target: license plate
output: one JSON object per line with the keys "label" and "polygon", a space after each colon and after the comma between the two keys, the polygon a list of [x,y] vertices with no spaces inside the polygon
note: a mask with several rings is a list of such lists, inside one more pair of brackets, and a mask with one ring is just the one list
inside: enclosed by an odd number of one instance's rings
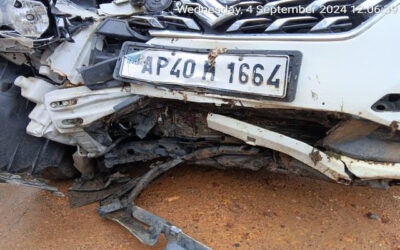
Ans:
{"label": "license plate", "polygon": [[249,94],[259,96],[279,98],[285,98],[287,92],[290,57],[287,55],[228,54],[223,52],[214,57],[210,57],[208,53],[197,53],[167,50],[149,48],[123,55],[119,70],[120,77],[158,85],[177,85],[185,87],[191,87],[222,91],[226,93],[236,93]]}

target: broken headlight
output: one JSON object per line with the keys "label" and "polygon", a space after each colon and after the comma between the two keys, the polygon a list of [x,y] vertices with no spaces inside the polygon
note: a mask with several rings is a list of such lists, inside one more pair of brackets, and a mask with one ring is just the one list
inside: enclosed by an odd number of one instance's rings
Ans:
{"label": "broken headlight", "polygon": [[48,29],[49,25],[49,19],[46,6],[41,2],[37,1],[25,0],[6,0],[4,1],[0,1],[0,27],[8,27],[19,33],[21,35],[28,37],[38,38]]}

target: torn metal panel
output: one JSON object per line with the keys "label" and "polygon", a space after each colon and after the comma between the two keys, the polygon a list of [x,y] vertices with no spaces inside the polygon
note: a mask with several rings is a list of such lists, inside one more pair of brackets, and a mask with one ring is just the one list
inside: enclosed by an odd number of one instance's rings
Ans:
{"label": "torn metal panel", "polygon": [[271,164],[266,167],[266,170],[271,172],[278,173],[294,175],[312,178],[327,181],[331,181],[333,180],[319,171],[313,168],[312,168],[305,164],[283,153],[275,153],[274,158],[278,160],[275,164]]}
{"label": "torn metal panel", "polygon": [[144,139],[146,136],[150,131],[156,124],[159,117],[158,114],[151,114],[153,115],[146,116],[138,115],[140,116],[136,116],[131,120],[137,124],[135,128],[135,132],[137,136],[141,139]]}
{"label": "torn metal panel", "polygon": [[47,63],[51,69],[62,76],[66,76],[71,84],[78,84],[83,83],[82,77],[78,70],[81,67],[89,64],[90,55],[93,45],[96,41],[94,38],[94,36],[98,23],[96,22],[82,30],[74,36],[74,42],[70,42],[66,41],[60,44],[54,51],[47,59]]}
{"label": "torn metal panel", "polygon": [[154,164],[150,170],[144,175],[140,178],[138,182],[131,192],[129,196],[128,200],[133,202],[142,191],[156,178],[167,171],[184,162],[184,159],[178,157],[178,158],[159,164]]}
{"label": "torn metal panel", "polygon": [[149,141],[140,141],[125,143],[118,146],[109,153],[105,155],[104,159],[104,163],[107,168],[111,168],[116,165],[139,162],[145,162],[153,160],[162,157],[181,157],[193,151],[193,146],[187,143],[181,142],[175,139],[164,138],[164,139]]}
{"label": "torn metal panel", "polygon": [[296,159],[317,170],[332,179],[339,182],[343,181],[346,182],[351,180],[345,170],[345,165],[341,161],[331,157],[311,146],[303,142],[296,140],[284,135],[259,127],[225,116],[210,113],[207,118],[208,126],[213,129],[240,139],[248,144],[266,147],[286,154]]}
{"label": "torn metal panel", "polygon": [[215,157],[201,160],[197,160],[189,164],[194,164],[207,166],[211,166],[217,168],[226,170],[227,169],[237,168],[242,169],[246,169],[254,171],[257,171],[264,167],[265,167],[272,163],[272,157],[269,155],[260,156],[258,155],[245,156],[247,155],[224,155]]}
{"label": "torn metal panel", "polygon": [[64,76],[62,76],[58,74],[51,70],[49,66],[45,65],[41,65],[39,68],[39,74],[47,77],[52,81],[57,84],[61,86],[66,79],[66,77]]}
{"label": "torn metal panel", "polygon": [[124,143],[117,146],[108,153],[104,155],[104,165],[108,168],[112,168],[118,165],[127,164],[133,164],[147,162],[151,162],[158,159],[173,158],[183,157],[196,151],[201,149],[203,153],[211,158],[204,159],[204,155],[197,156],[192,159],[187,159],[188,163],[195,164],[201,164],[210,163],[210,159],[213,167],[217,165],[221,168],[240,167],[256,170],[266,165],[271,159],[271,155],[269,151],[261,150],[260,148],[231,144],[233,145],[217,143],[213,141],[189,141],[184,139],[168,138],[164,138],[156,140],[149,140],[133,141]]}
{"label": "torn metal panel", "polygon": [[117,197],[117,199],[113,199],[108,203],[104,204],[97,208],[97,210],[100,216],[103,217],[110,213],[112,213],[120,210],[127,207],[121,202]]}
{"label": "torn metal panel", "polygon": [[122,185],[120,183],[119,185],[115,185],[109,188],[104,190],[94,191],[86,191],[88,192],[82,191],[83,192],[77,191],[69,191],[68,194],[68,199],[72,208],[83,206],[90,204],[94,202],[102,200],[108,197],[119,190],[120,189]]}
{"label": "torn metal panel", "polygon": [[196,112],[189,107],[189,105],[185,105],[184,107],[175,107],[171,105],[166,109],[163,108],[159,110],[159,117],[155,133],[161,136],[166,137],[196,138],[221,138],[221,134],[207,127],[206,116],[207,118],[207,113],[203,111],[198,111]]}
{"label": "torn metal panel", "polygon": [[104,121],[96,121],[89,126],[84,128],[84,131],[88,133],[90,136],[101,144],[105,146],[110,146],[113,144],[113,140],[107,130],[107,123]]}
{"label": "torn metal panel", "polygon": [[135,206],[132,209],[132,216],[141,222],[151,226],[158,224],[162,227],[161,232],[165,234],[168,242],[166,249],[172,249],[174,248],[169,248],[172,244],[181,247],[181,249],[203,250],[211,249],[197,241],[184,234],[182,230],[168,222],[154,215],[139,207]]}
{"label": "torn metal panel", "polygon": [[121,116],[126,115],[141,108],[141,107],[146,106],[148,102],[148,98],[147,98],[143,96],[135,95],[128,99],[123,102],[119,103],[118,105],[114,106],[115,114],[113,115],[113,119],[116,119]]}
{"label": "torn metal panel", "polygon": [[343,161],[350,172],[359,178],[363,180],[384,179],[400,179],[400,163],[376,162],[359,160],[348,157],[343,155],[338,157]]}
{"label": "torn metal panel", "polygon": [[73,17],[81,17],[82,19],[91,18],[95,19],[99,19],[99,16],[94,12],[80,6],[71,1],[67,0],[57,0],[55,6],[60,13],[69,15]]}
{"label": "torn metal panel", "polygon": [[114,200],[119,198],[123,195],[130,191],[137,182],[137,180],[133,179],[126,175],[123,175],[117,172],[107,177],[104,177],[99,175],[88,180],[85,178],[78,179],[69,189],[68,193],[69,201],[71,207],[78,207],[86,205],[93,203],[97,201],[102,201],[110,199]]}
{"label": "torn metal panel", "polygon": [[176,156],[170,160],[165,162],[157,162],[151,165],[150,170],[140,178],[137,184],[130,194],[128,200],[133,202],[142,191],[146,187],[156,178],[162,174],[184,162],[188,162],[207,159],[219,156],[228,154],[232,154],[244,151],[243,154],[248,154],[252,152],[257,151],[257,149],[243,150],[242,147],[229,146],[219,145],[221,146],[207,147],[201,147],[185,155],[181,156]]}
{"label": "torn metal panel", "polygon": [[[100,203],[99,211],[99,213],[101,209],[100,209],[103,205],[107,205],[112,203],[116,200],[124,199],[126,201],[125,196],[127,194],[135,187],[139,180],[139,178],[133,178],[127,182],[115,193],[105,199]],[[125,202],[124,203],[123,208],[127,207],[127,202]],[[102,211],[105,212],[105,210]]]}
{"label": "torn metal panel", "polygon": [[4,172],[0,172],[0,182],[7,183],[13,185],[18,185],[36,188],[48,191],[55,195],[55,196],[64,197],[64,194],[61,192],[55,187],[49,185],[43,181],[38,179],[36,179],[31,176],[23,176],[15,174],[12,174]]}
{"label": "torn metal panel", "polygon": [[332,151],[338,153],[357,159],[384,162],[391,162],[395,163],[400,162],[400,132],[393,132],[391,129],[369,121],[363,120],[355,120],[353,119],[342,122],[331,131],[330,131],[328,136],[323,139],[322,145]]}
{"label": "torn metal panel", "polygon": [[[24,54],[18,53],[0,53],[0,57],[2,57],[8,61],[21,66],[27,63],[27,59]],[[1,48],[0,50],[1,52]]]}
{"label": "torn metal panel", "polygon": [[0,30],[0,36],[4,37],[5,38],[0,38],[0,52],[7,52],[24,53],[28,53],[32,52],[34,45],[34,43],[32,39],[26,38],[21,36],[19,37],[12,37],[3,33]]}
{"label": "torn metal panel", "polygon": [[[163,233],[167,239],[168,243],[165,249],[200,250],[209,250],[210,248],[188,236],[179,228],[159,217],[150,213],[139,207],[133,206],[131,210],[125,211],[119,211],[111,213],[105,215],[105,218],[116,222],[120,224],[124,227],[143,243],[147,245],[152,246],[156,244],[161,233]],[[144,224],[149,228],[147,229],[142,224]]]}
{"label": "torn metal panel", "polygon": [[[134,134],[143,139],[148,132],[159,137],[174,137],[191,139],[202,138],[209,138],[220,139],[224,136],[220,133],[208,128],[206,121],[207,112],[205,110],[216,107],[202,107],[188,103],[189,104],[182,105],[178,103],[146,98],[141,98],[144,100],[130,105],[126,102],[126,109],[119,111],[114,115],[113,120],[118,122],[124,124],[126,133]],[[136,102],[134,96],[131,101]]]}
{"label": "torn metal panel", "polygon": [[[127,176],[116,173],[110,176],[107,180],[99,176],[89,181],[81,181],[74,184],[69,190],[68,196],[71,207],[76,207],[86,205],[97,201],[101,201],[101,205],[98,209],[99,215],[105,218],[115,221],[124,227],[129,231],[143,243],[151,246],[157,243],[160,233],[165,234],[168,242],[166,249],[209,249],[209,248],[191,238],[185,234],[178,228],[158,217],[132,204],[131,199],[136,197],[155,177],[183,161],[175,159],[158,165],[151,169],[145,174],[139,178],[132,179]],[[128,200],[126,195],[131,191]]]}
{"label": "torn metal panel", "polygon": [[114,17],[121,16],[131,16],[131,15],[143,12],[143,9],[139,7],[133,5],[129,2],[118,4],[116,4],[114,0],[113,2],[100,4],[99,7],[98,11],[99,15],[102,15]]}

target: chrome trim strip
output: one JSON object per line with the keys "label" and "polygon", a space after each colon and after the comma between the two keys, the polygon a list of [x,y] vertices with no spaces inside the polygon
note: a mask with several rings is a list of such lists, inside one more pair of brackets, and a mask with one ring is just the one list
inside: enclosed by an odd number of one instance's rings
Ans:
{"label": "chrome trim strip", "polygon": [[221,35],[204,34],[200,33],[190,32],[183,32],[160,30],[149,30],[150,35],[154,37],[177,38],[203,39],[224,40],[250,40],[273,41],[336,41],[347,40],[357,36],[361,34],[367,30],[371,27],[387,14],[388,11],[384,11],[393,8],[394,8],[400,5],[400,0],[396,0],[386,6],[380,13],[375,15],[370,18],[365,22],[354,29],[350,31],[333,34],[243,34]]}
{"label": "chrome trim strip", "polygon": [[271,19],[265,18],[250,18],[248,19],[242,19],[235,22],[226,30],[226,32],[230,32],[237,31],[246,24],[254,22],[266,22],[271,21]]}
{"label": "chrome trim strip", "polygon": [[162,16],[158,16],[164,19],[175,20],[180,21],[184,23],[188,29],[197,30],[201,30],[199,26],[197,24],[193,19],[184,17],[176,16],[169,16],[166,15]]}
{"label": "chrome trim strip", "polygon": [[349,17],[347,16],[339,16],[335,17],[329,17],[325,18],[315,25],[310,31],[311,32],[313,32],[327,30],[333,25],[339,21],[344,21],[349,20]]}
{"label": "chrome trim strip", "polygon": [[298,16],[300,17],[295,17],[281,18],[274,21],[265,31],[266,32],[282,30],[280,29],[286,25],[286,24],[299,21],[310,21],[319,20],[315,17],[309,16]]}
{"label": "chrome trim strip", "polygon": [[132,16],[131,19],[133,21],[144,21],[152,27],[157,28],[164,28],[164,26],[156,19],[158,18],[146,16]]}

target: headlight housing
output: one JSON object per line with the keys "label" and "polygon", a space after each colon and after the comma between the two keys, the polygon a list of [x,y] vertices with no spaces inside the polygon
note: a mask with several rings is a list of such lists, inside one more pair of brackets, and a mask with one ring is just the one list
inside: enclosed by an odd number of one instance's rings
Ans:
{"label": "headlight housing", "polygon": [[27,37],[38,38],[48,29],[49,25],[49,19],[46,6],[41,2],[37,1],[25,0],[7,0],[0,3],[0,26],[8,26],[21,35]]}

